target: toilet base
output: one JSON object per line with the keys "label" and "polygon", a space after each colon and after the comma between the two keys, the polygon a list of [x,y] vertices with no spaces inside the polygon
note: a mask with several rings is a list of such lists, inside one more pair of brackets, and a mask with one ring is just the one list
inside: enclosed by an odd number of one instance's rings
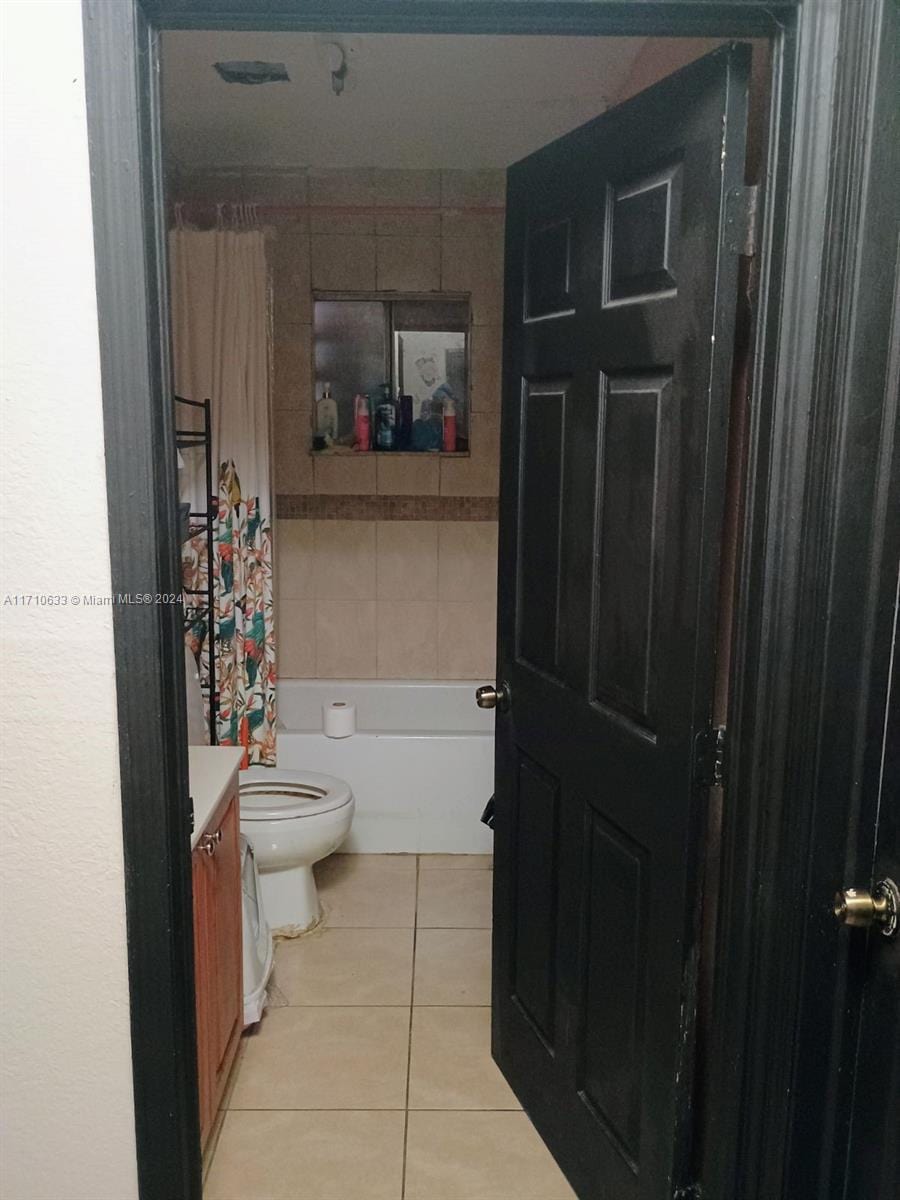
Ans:
{"label": "toilet base", "polygon": [[312,867],[308,865],[297,865],[287,868],[272,870],[260,870],[260,882],[266,918],[273,934],[295,936],[315,926],[321,920],[321,908]]}

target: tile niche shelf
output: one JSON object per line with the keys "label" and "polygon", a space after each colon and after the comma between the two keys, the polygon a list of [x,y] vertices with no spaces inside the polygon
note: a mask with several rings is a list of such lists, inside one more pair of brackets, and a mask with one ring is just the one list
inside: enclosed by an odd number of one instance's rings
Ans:
{"label": "tile niche shelf", "polygon": [[[313,405],[310,455],[332,456],[377,454],[416,458],[431,455],[442,457],[469,457],[470,451],[471,305],[467,294],[331,293],[316,292],[313,296]],[[368,397],[371,449],[354,450],[357,396]],[[373,445],[383,432],[392,440],[399,435],[399,413],[396,407],[401,396],[408,398],[410,423],[401,439],[402,450]],[[440,449],[448,413],[455,424],[457,450]],[[335,443],[317,449],[312,436],[330,427]],[[331,417],[322,420],[319,408],[326,386],[332,394]],[[381,397],[384,388],[394,410],[392,417]],[[384,412],[385,427],[380,424]]]}

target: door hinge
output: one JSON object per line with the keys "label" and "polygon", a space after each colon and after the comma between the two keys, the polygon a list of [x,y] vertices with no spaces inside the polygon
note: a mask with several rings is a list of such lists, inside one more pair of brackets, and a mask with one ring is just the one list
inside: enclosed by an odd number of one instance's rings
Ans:
{"label": "door hinge", "polygon": [[698,787],[723,787],[725,782],[726,726],[711,726],[698,733],[695,742],[695,781]]}
{"label": "door hinge", "polygon": [[745,231],[744,242],[740,253],[747,257],[755,257],[757,253],[758,241],[759,209],[759,185],[752,185],[745,188],[746,204]]}

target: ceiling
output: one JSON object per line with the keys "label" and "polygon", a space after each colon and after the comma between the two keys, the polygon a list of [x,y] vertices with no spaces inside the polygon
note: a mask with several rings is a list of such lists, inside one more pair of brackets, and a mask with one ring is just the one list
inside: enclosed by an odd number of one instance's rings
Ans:
{"label": "ceiling", "polygon": [[[163,34],[163,112],[167,155],[180,167],[356,167],[465,169],[503,167],[602,111],[618,94],[645,39],[458,35],[365,35],[194,31]],[[291,81],[251,86],[224,83],[212,67],[214,61],[274,60],[285,63]],[[337,41],[344,47],[348,64],[346,88],[340,97],[333,93],[326,44]]]}

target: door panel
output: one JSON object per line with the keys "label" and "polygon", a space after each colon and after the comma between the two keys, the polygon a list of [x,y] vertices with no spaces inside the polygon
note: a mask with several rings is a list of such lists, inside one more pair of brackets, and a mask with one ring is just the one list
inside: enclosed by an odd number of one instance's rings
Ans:
{"label": "door panel", "polygon": [[595,1114],[635,1169],[639,1158],[640,1126],[640,1081],[643,1052],[643,990],[646,973],[646,951],[644,897],[647,885],[646,852],[592,810],[589,815],[586,926],[585,993],[581,1010],[591,1018],[584,1024],[579,1067],[579,1087]]}
{"label": "door panel", "polygon": [[562,536],[565,413],[568,384],[564,383],[528,384],[523,385],[522,450],[522,471],[534,484],[520,493],[519,530],[519,557],[521,576],[519,591],[519,657],[551,675],[557,675],[559,662],[560,602],[560,559]]}
{"label": "door panel", "polygon": [[677,285],[673,262],[673,252],[680,223],[681,197],[681,163],[674,163],[652,174],[617,186],[607,185],[607,222],[604,297],[606,305],[630,303],[677,294]]}
{"label": "door panel", "polygon": [[600,511],[598,565],[593,618],[596,630],[593,699],[645,725],[651,726],[651,686],[653,675],[653,630],[664,529],[659,527],[665,504],[665,446],[661,444],[672,380],[668,375],[628,376],[601,378],[600,449],[597,487]]}
{"label": "door panel", "polygon": [[559,863],[558,856],[559,785],[556,779],[538,765],[523,758],[520,764],[515,821],[517,826],[515,875],[516,899],[516,921],[511,994],[552,1054],[555,1029],[555,978],[557,904]]}
{"label": "door panel", "polygon": [[749,51],[729,46],[538,152],[509,170],[502,450],[499,663],[512,694],[509,710],[498,715],[495,836],[494,1053],[509,1081],[583,1200],[668,1200],[686,1182],[697,948],[699,791],[692,777],[694,736],[712,720],[715,614],[739,240],[733,236],[742,196]]}

